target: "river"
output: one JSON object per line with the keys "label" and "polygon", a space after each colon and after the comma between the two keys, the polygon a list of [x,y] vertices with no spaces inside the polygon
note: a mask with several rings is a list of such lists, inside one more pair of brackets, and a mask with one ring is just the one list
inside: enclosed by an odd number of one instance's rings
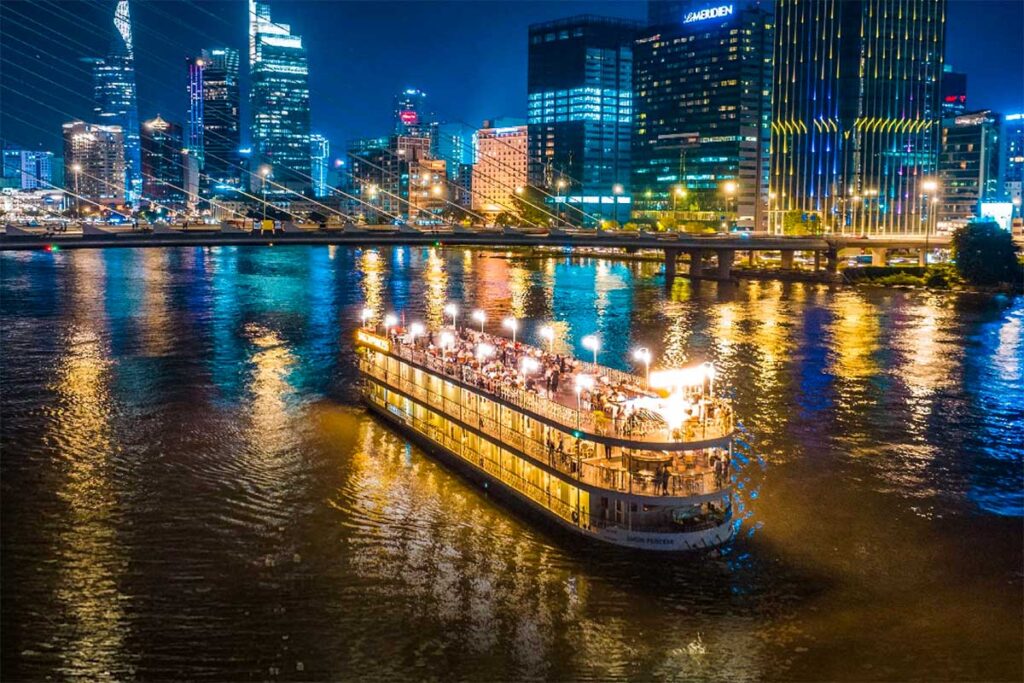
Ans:
{"label": "river", "polygon": [[[3,678],[286,680],[382,679],[1021,680],[1024,636],[1024,299],[760,281],[735,285],[679,280],[667,292],[658,264],[458,249],[272,247],[89,250],[0,254],[0,402],[2,653]],[[352,334],[364,304],[437,325],[448,300],[484,308],[493,323],[510,314],[522,319],[521,339],[534,340],[539,326],[553,320],[559,343],[584,355],[579,338],[595,332],[602,341],[601,362],[627,370],[635,346],[651,347],[657,367],[713,360],[743,427],[735,465],[740,532],[719,556],[669,557],[583,546],[496,502],[367,414],[358,401]]]}

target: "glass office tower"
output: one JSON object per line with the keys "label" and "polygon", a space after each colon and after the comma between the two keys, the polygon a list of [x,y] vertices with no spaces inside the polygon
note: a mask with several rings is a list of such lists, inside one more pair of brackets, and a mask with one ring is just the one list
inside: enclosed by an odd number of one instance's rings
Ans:
{"label": "glass office tower", "polygon": [[128,0],[119,0],[116,6],[113,22],[116,30],[108,55],[101,59],[92,59],[94,89],[95,111],[102,126],[118,126],[123,133],[124,154],[126,178],[124,201],[133,205],[137,203],[142,191],[140,138],[134,63],[134,51]]}
{"label": "glass office tower", "polygon": [[295,192],[305,192],[311,188],[310,131],[310,116],[307,55],[300,36],[292,35],[288,25],[272,22],[266,3],[250,0],[250,61],[253,153],[256,157],[256,167],[269,166],[271,184],[266,188],[269,193],[286,191],[281,186]]}
{"label": "glass office tower", "polygon": [[143,180],[143,198],[157,206],[173,209],[183,208],[185,201],[184,169],[182,131],[181,126],[167,121],[158,116],[153,119],[146,121],[142,124],[141,144]]}
{"label": "glass office tower", "polygon": [[863,233],[922,233],[926,230],[922,183],[936,176],[941,129],[940,97],[945,29],[946,0],[905,0],[897,4],[886,0],[823,0],[816,2],[777,0],[771,132],[770,223],[777,232],[797,228],[803,223],[818,224],[819,229]]}
{"label": "glass office tower", "polygon": [[202,50],[201,56],[187,59],[189,101],[187,146],[201,163],[203,175],[203,193],[217,195],[233,192],[241,187],[242,173],[239,153],[240,143],[240,113],[239,54],[237,49],[223,47]]}
{"label": "glass office tower", "polygon": [[641,25],[632,21],[584,15],[530,26],[529,31],[528,95],[529,169],[530,184],[545,188],[555,196],[552,208],[569,221],[592,224],[599,219],[617,219],[623,222],[629,218],[630,149],[633,117],[632,42]]}
{"label": "glass office tower", "polygon": [[632,151],[634,214],[657,218],[671,214],[679,223],[718,224],[723,217],[747,227],[763,227],[767,191],[772,41],[772,15],[755,5],[729,4],[703,14],[691,7],[706,8],[698,3],[671,3],[671,14],[664,11],[670,3],[652,3],[651,16],[667,18],[670,22],[649,27],[634,43],[634,93],[635,125]]}
{"label": "glass office tower", "polygon": [[330,147],[327,138],[318,134],[312,134],[310,138],[310,149],[312,184],[314,196],[320,198],[328,196],[331,192],[327,181]]}

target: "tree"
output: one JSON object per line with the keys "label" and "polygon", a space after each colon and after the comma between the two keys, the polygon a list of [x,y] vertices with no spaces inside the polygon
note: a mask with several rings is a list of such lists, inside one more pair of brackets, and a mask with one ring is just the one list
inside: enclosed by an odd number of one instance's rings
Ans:
{"label": "tree", "polygon": [[472,225],[474,220],[479,220],[478,216],[462,206],[454,203],[448,203],[441,212],[443,219],[452,224],[458,223],[465,225]]}
{"label": "tree", "polygon": [[545,204],[546,195],[538,188],[531,185],[526,185],[521,193],[518,192],[512,196],[515,212],[521,222],[538,225],[549,225],[555,213],[553,209]]}
{"label": "tree", "polygon": [[783,234],[790,235],[820,235],[825,231],[818,212],[803,212],[794,210],[786,212],[783,217]]}
{"label": "tree", "polygon": [[967,282],[977,285],[990,285],[1019,282],[1021,278],[1021,266],[1018,260],[1018,248],[1014,243],[1011,234],[992,221],[976,221],[957,229],[953,235],[952,244],[953,254],[958,272]]}
{"label": "tree", "polygon": [[494,221],[494,225],[500,227],[513,227],[518,221],[517,217],[507,211],[503,211],[496,216]]}

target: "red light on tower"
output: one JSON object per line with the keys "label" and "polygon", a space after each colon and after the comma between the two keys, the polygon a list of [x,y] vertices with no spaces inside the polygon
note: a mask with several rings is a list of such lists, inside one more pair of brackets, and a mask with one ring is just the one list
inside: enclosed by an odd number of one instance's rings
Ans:
{"label": "red light on tower", "polygon": [[418,124],[419,118],[417,112],[413,110],[404,110],[399,113],[400,120],[404,125],[409,126]]}

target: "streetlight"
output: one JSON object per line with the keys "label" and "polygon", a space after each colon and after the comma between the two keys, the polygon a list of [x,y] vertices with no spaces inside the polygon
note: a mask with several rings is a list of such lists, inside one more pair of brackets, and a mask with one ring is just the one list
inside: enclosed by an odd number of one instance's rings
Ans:
{"label": "streetlight", "polygon": [[456,329],[456,320],[459,310],[457,305],[453,303],[448,303],[444,308],[444,313],[452,317],[452,327]]}
{"label": "streetlight", "polygon": [[687,195],[686,189],[680,186],[675,186],[673,193],[673,212],[676,213],[677,211],[677,201]]}
{"label": "streetlight", "polygon": [[525,356],[521,363],[521,371],[524,376],[532,374],[540,369],[540,365],[533,357]]}
{"label": "streetlight", "polygon": [[[924,266],[927,267],[927,257],[932,217],[937,199],[934,195],[937,191],[939,186],[937,181],[933,178],[927,178],[922,181],[921,186],[923,191],[922,196],[922,210],[927,208],[928,212],[925,222],[925,236],[924,261]],[[931,198],[930,206],[926,199]]]}
{"label": "streetlight", "polygon": [[[726,181],[723,185],[723,191],[726,196],[726,211],[728,212],[738,190],[738,184],[734,181]],[[735,225],[735,215],[733,222]],[[733,210],[734,214],[735,210]]]}
{"label": "streetlight", "polygon": [[593,352],[593,361],[594,365],[597,365],[597,355],[600,348],[600,340],[594,335],[587,335],[582,338],[581,343],[583,347]]}
{"label": "streetlight", "polygon": [[385,316],[383,321],[386,331],[387,336],[390,336],[390,329],[395,326],[396,326],[398,321],[397,317],[394,313],[390,313]]}
{"label": "streetlight", "polygon": [[581,397],[582,391],[591,389],[594,385],[594,381],[592,377],[588,375],[577,375],[575,379],[575,389],[577,397],[577,430],[580,430],[580,424],[582,408],[581,403]]}
{"label": "streetlight", "polygon": [[519,325],[518,320],[513,317],[509,317],[504,319],[503,326],[508,329],[512,331],[512,339],[514,345],[516,342],[516,335]]}
{"label": "streetlight", "polygon": [[472,314],[472,318],[476,321],[480,323],[480,330],[482,334],[484,331],[484,324],[486,321],[486,315],[484,311],[480,309],[475,309]]}
{"label": "streetlight", "polygon": [[412,322],[409,327],[409,334],[412,342],[415,342],[415,338],[424,334],[425,330],[424,325],[418,322]]}
{"label": "streetlight", "polygon": [[[262,217],[262,221],[266,222],[267,190],[267,179],[271,172],[271,167],[266,165],[265,165],[260,168],[260,174],[262,178],[262,183],[261,183],[263,198]],[[261,222],[261,231],[263,227]]]}
{"label": "streetlight", "polygon": [[373,311],[368,307],[362,308],[361,317],[362,326],[365,327],[368,320],[373,316]]}
{"label": "streetlight", "polygon": [[73,163],[71,167],[74,173],[75,179],[75,211],[76,217],[80,217],[81,213],[79,179],[79,175],[82,169],[81,163]]}
{"label": "streetlight", "polygon": [[619,204],[619,196],[624,192],[624,188],[621,184],[615,183],[612,188],[614,202],[614,219],[618,224],[619,222],[618,218],[619,212],[618,208]]}
{"label": "streetlight", "polygon": [[635,360],[645,363],[646,373],[646,380],[647,388],[650,389],[650,364],[652,359],[652,355],[648,347],[640,347],[634,351],[633,356]]}
{"label": "streetlight", "polygon": [[549,352],[553,354],[553,346],[555,335],[553,328],[549,326],[544,326],[539,329],[539,334],[542,338],[548,342],[549,346]]}

